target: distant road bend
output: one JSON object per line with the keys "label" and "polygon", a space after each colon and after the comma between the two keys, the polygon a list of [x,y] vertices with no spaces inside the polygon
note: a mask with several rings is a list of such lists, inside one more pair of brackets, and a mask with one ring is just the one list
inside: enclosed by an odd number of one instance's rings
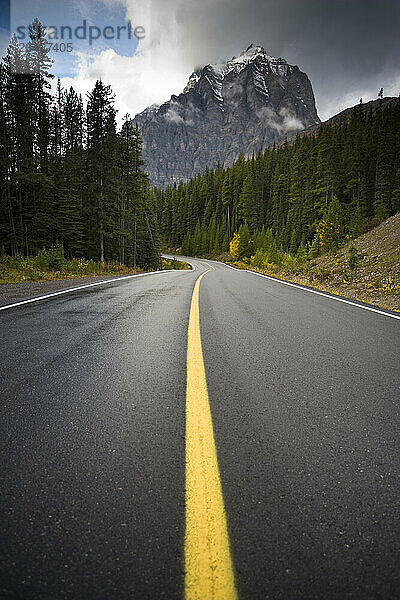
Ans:
{"label": "distant road bend", "polygon": [[167,272],[119,280],[0,310],[1,353],[0,368],[2,407],[0,441],[2,448],[0,598],[7,600],[178,600],[392,600],[400,598],[399,458],[400,318],[389,311],[375,311],[210,261],[191,259],[195,270]]}

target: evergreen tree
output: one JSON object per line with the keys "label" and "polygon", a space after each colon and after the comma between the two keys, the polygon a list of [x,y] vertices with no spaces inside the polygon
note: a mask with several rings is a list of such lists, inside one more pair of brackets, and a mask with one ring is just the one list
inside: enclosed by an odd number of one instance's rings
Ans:
{"label": "evergreen tree", "polygon": [[395,142],[393,138],[391,127],[390,114],[386,114],[381,120],[378,144],[377,153],[375,188],[375,199],[374,206],[376,216],[381,220],[385,219],[391,214],[392,206],[392,192],[394,188],[395,160],[394,150],[395,148]]}
{"label": "evergreen tree", "polygon": [[116,206],[118,202],[117,177],[116,161],[118,150],[116,128],[116,112],[114,106],[114,97],[110,87],[98,79],[92,92],[88,93],[87,114],[87,181],[86,218],[90,223],[90,234],[93,245],[93,255],[100,259],[103,264],[105,260],[105,242],[111,242],[113,229],[116,225]]}
{"label": "evergreen tree", "polygon": [[246,221],[239,229],[239,235],[238,258],[242,260],[250,257],[252,251],[252,247],[250,238],[250,234],[249,227]]}
{"label": "evergreen tree", "polygon": [[196,256],[201,254],[202,240],[202,232],[200,224],[200,222],[198,221],[195,228],[192,240],[192,251],[194,255],[195,256]]}
{"label": "evergreen tree", "polygon": [[344,238],[343,210],[339,203],[338,198],[335,196],[326,210],[323,218],[320,222],[317,229],[316,238],[320,248],[324,252],[332,250],[336,250]]}
{"label": "evergreen tree", "polygon": [[[21,46],[15,36],[11,41],[5,58],[0,65],[0,165],[1,188],[0,209],[0,248],[14,256],[18,253],[35,254],[41,249],[57,244],[60,252],[70,257],[77,256],[104,260],[118,260],[127,264],[152,267],[159,263],[159,240],[157,228],[159,211],[158,196],[150,191],[148,179],[142,169],[140,134],[127,117],[119,134],[117,134],[114,98],[110,87],[98,81],[89,96],[86,113],[81,99],[73,89],[65,92],[58,81],[56,94],[51,94],[51,62],[44,29],[36,18],[30,28],[30,40],[25,47]],[[176,196],[176,201],[181,203],[180,212],[184,204],[180,197]]]}
{"label": "evergreen tree", "polygon": [[[366,112],[363,106],[356,107],[351,114],[349,120],[335,125],[323,124],[314,135],[299,135],[293,143],[267,149],[248,160],[240,155],[232,167],[223,170],[219,165],[215,171],[208,170],[176,188],[173,202],[175,222],[173,228],[169,220],[164,218],[163,238],[166,242],[171,236],[181,243],[187,231],[193,236],[198,221],[209,228],[209,238],[206,250],[201,250],[201,240],[195,243],[196,253],[215,253],[217,247],[213,224],[220,225],[219,240],[224,252],[228,250],[233,231],[239,231],[246,221],[255,250],[266,244],[276,259],[287,251],[293,255],[313,245],[312,252],[335,247],[349,237],[354,237],[362,231],[367,220],[375,216],[380,220],[400,209],[400,103],[372,112]],[[171,193],[168,189],[156,193],[163,198],[160,208],[160,215],[170,212],[169,197]],[[327,222],[334,216],[334,225]]]}

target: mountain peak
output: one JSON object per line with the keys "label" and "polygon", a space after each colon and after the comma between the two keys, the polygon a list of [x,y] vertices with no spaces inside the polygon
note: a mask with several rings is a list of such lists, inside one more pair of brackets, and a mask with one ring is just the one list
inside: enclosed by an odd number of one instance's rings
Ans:
{"label": "mountain peak", "polygon": [[[262,46],[251,45],[237,57],[233,57],[229,60],[207,65],[207,68],[212,70],[217,78],[223,79],[231,72],[238,74],[249,65],[254,62],[267,65],[268,63],[272,70],[279,65],[289,67],[288,63],[284,59],[274,57],[268,54]],[[284,74],[283,72],[278,74]]]}
{"label": "mountain peak", "polygon": [[249,155],[282,140],[288,132],[299,131],[319,122],[312,87],[307,75],[295,66],[289,65],[285,59],[270,56],[262,46],[252,44],[237,57],[207,65],[194,71],[191,76],[182,94],[173,96],[157,110],[144,112],[134,118],[141,129],[144,141],[144,158],[153,183],[163,186],[174,181],[186,180],[207,166],[213,167],[218,161],[226,166],[232,164],[239,154]]}
{"label": "mountain peak", "polygon": [[268,54],[264,48],[260,45],[258,45],[250,44],[246,50],[242,52],[240,56],[253,57],[257,55],[262,55],[266,57],[267,59],[272,60],[278,60],[278,59],[269,55]]}
{"label": "mountain peak", "polygon": [[223,81],[227,75],[233,73],[237,75],[252,63],[256,64],[262,68],[266,68],[277,75],[286,76],[294,67],[290,66],[285,59],[271,56],[267,52],[262,46],[258,45],[250,44],[246,50],[242,52],[238,57],[234,56],[229,60],[222,60],[218,62],[206,65],[204,68],[195,70],[189,78],[188,82],[183,91],[185,93],[196,86],[202,75],[204,73],[206,77],[210,75],[219,82]]}

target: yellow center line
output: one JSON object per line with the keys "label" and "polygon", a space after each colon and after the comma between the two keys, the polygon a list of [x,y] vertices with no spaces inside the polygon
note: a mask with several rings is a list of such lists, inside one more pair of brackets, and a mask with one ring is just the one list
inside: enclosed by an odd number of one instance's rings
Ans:
{"label": "yellow center line", "polygon": [[197,279],[192,296],[188,332],[186,408],[186,523],[184,547],[185,571],[185,600],[237,600],[232,561],[230,551],[227,526],[209,402],[200,334],[199,309],[199,289],[201,280],[208,270]]}
{"label": "yellow center line", "polygon": [[216,270],[213,266],[208,263],[205,263],[206,265],[210,267],[210,269],[211,269],[215,271]]}

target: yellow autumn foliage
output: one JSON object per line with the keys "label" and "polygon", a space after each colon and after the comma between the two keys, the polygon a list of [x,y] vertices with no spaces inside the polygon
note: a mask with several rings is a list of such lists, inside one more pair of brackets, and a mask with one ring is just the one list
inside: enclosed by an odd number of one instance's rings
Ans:
{"label": "yellow autumn foliage", "polygon": [[233,238],[230,243],[230,254],[231,254],[233,258],[237,259],[238,258],[238,254],[240,241],[240,235],[237,233],[235,233]]}

